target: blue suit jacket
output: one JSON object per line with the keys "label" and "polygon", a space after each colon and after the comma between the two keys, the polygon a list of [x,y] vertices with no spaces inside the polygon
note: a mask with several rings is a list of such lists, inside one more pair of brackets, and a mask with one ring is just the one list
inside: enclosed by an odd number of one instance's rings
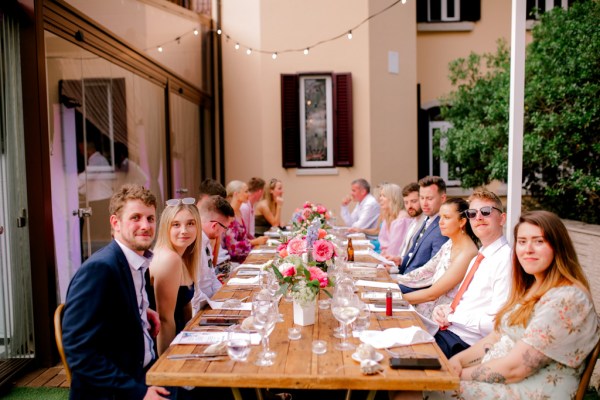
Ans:
{"label": "blue suit jacket", "polygon": [[147,390],[143,365],[144,355],[144,341],[142,321],[139,314],[137,300],[131,271],[125,256],[118,244],[113,240],[110,244],[92,255],[78,270],[69,285],[63,319],[63,343],[68,363],[72,371],[70,399],[143,399]]}
{"label": "blue suit jacket", "polygon": [[[405,274],[423,266],[439,251],[442,246],[449,238],[441,235],[439,224],[439,216],[437,216],[430,224],[424,233],[422,238],[417,244],[413,243],[408,253],[404,258],[399,270],[400,274]],[[420,289],[410,288],[400,284],[400,288],[403,293],[407,293]],[[412,257],[408,256],[412,253]]]}

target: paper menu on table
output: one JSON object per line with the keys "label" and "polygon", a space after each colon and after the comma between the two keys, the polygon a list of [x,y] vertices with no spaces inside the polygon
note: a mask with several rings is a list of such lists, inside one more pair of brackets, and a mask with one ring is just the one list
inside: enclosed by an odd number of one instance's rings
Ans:
{"label": "paper menu on table", "polygon": [[385,289],[389,288],[394,291],[398,291],[400,290],[398,284],[393,282],[367,281],[369,280],[359,280],[355,282],[355,286],[361,286],[370,287],[381,288]]}
{"label": "paper menu on table", "polygon": [[226,332],[190,331],[181,331],[174,339],[170,345],[179,344],[188,344],[195,345],[220,343],[231,338],[246,338],[250,337],[251,343],[253,345],[258,345],[260,342],[260,335],[257,333],[233,332]]}
{"label": "paper menu on table", "polygon": [[225,302],[213,301],[215,300],[208,299],[207,301],[211,308],[214,309],[241,310],[250,311],[252,310],[252,304],[251,302],[241,303],[239,307],[224,307]]}
{"label": "paper menu on table", "polygon": [[259,277],[258,275],[251,278],[231,278],[227,281],[227,285],[241,285],[258,286],[259,284]]}
{"label": "paper menu on table", "polygon": [[250,254],[274,254],[276,251],[276,249],[272,248],[262,248],[258,249],[255,249],[251,250]]}
{"label": "paper menu on table", "polygon": [[[392,266],[396,266],[394,262],[390,260],[388,260],[380,254],[371,249],[367,249],[366,251],[366,255],[368,255],[376,259],[382,263],[385,264]],[[355,253],[356,255],[356,250]]]}
{"label": "paper menu on table", "polygon": [[[362,292],[361,295],[362,299],[369,300],[385,300],[386,292],[381,291],[378,291],[374,292]],[[399,291],[395,291],[391,293],[393,299],[402,299],[402,293]]]}

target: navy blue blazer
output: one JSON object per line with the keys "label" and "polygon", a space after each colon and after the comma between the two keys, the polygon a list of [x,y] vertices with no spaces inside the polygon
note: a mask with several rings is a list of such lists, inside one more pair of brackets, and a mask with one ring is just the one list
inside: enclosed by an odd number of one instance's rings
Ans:
{"label": "navy blue blazer", "polygon": [[93,254],[80,268],[71,281],[68,289],[63,319],[63,343],[67,360],[72,372],[70,399],[142,399],[147,391],[143,364],[144,356],[144,338],[142,321],[140,315],[131,271],[125,255],[114,239],[110,244]]}
{"label": "navy blue blazer", "polygon": [[[439,216],[437,216],[430,224],[424,233],[422,239],[415,245],[414,241],[407,254],[403,259],[402,263],[399,269],[400,274],[405,274],[423,266],[439,251],[442,246],[448,239],[448,237],[443,236],[440,231],[439,224]],[[403,293],[407,293],[420,289],[410,288],[400,284],[400,288]]]}

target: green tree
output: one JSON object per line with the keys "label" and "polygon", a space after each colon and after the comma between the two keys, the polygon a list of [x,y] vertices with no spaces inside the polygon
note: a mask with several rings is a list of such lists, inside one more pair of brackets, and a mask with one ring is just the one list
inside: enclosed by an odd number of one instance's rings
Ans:
{"label": "green tree", "polygon": [[[533,30],[533,40],[527,50],[526,66],[523,186],[539,206],[556,212],[562,217],[600,224],[600,24],[600,2],[596,0],[575,3],[568,11],[558,8],[544,14]],[[442,107],[442,117],[454,125],[445,134],[448,144],[440,156],[451,165],[457,166],[455,174],[461,181],[463,187],[473,187],[486,184],[495,179],[506,181],[508,167],[509,69],[509,51],[505,42],[500,41],[496,52],[482,55],[472,54],[467,58],[453,61],[450,65],[450,78],[455,89],[444,100],[444,104],[452,106]]]}

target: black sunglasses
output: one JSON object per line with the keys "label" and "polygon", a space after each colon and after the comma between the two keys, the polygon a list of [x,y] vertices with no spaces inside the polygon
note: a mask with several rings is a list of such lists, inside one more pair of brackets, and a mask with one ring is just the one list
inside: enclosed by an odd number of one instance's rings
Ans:
{"label": "black sunglasses", "polygon": [[220,226],[226,231],[228,230],[228,227],[221,223],[221,222],[214,220],[209,221],[212,223],[216,223]]}
{"label": "black sunglasses", "polygon": [[477,217],[477,213],[480,212],[483,217],[489,217],[494,209],[500,212],[500,214],[504,212],[500,209],[496,207],[492,206],[485,206],[478,209],[480,210],[474,209],[468,209],[464,211],[465,216],[469,219],[474,219]]}

